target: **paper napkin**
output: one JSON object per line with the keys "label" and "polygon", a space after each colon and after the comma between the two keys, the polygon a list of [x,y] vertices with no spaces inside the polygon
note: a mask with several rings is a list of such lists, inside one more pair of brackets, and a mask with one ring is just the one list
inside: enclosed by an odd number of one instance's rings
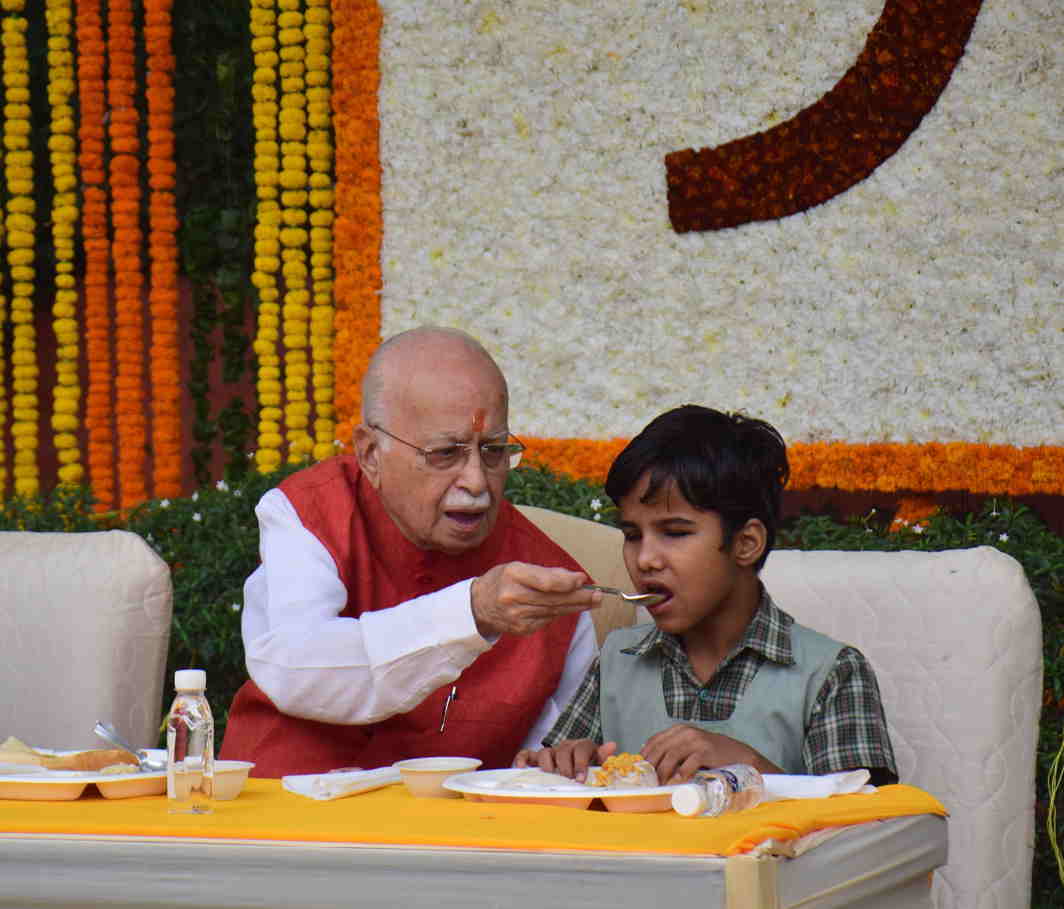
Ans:
{"label": "paper napkin", "polygon": [[875,791],[875,787],[866,785],[870,775],[867,769],[854,770],[822,775],[794,775],[764,774],[765,793],[763,801],[793,798],[818,798],[841,794]]}
{"label": "paper napkin", "polygon": [[374,770],[334,772],[319,774],[293,775],[282,777],[282,787],[288,791],[317,800],[333,800],[380,788],[400,781],[400,773],[395,767],[383,767]]}

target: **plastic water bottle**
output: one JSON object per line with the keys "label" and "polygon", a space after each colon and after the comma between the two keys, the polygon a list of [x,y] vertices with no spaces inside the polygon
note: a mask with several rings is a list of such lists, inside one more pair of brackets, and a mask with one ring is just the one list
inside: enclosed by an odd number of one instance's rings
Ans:
{"label": "plastic water bottle", "polygon": [[764,796],[764,782],[761,773],[754,767],[744,764],[734,764],[714,769],[697,771],[688,783],[680,785],[672,794],[672,807],[678,814],[691,817],[696,816],[711,817],[752,807],[761,802]]}
{"label": "plastic water bottle", "polygon": [[167,760],[167,800],[169,813],[207,814],[213,810],[212,803],[214,763],[214,724],[209,704],[205,696],[206,674],[204,670],[184,669],[175,672],[174,681],[176,694],[166,720]]}

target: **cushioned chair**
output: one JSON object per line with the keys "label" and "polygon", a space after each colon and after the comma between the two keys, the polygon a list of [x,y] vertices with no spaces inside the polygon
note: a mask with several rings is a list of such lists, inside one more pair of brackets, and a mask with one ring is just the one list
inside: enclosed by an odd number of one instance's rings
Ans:
{"label": "cushioned chair", "polygon": [[104,747],[92,730],[98,720],[110,721],[133,745],[154,747],[158,741],[172,605],[172,589],[168,565],[138,536],[124,530],[82,533],[0,532],[0,740],[12,735],[34,746],[62,749]]}
{"label": "cushioned chair", "polygon": [[[1029,905],[1034,831],[1035,756],[1042,692],[1042,645],[1040,611],[1020,564],[991,547],[939,552],[897,552],[775,551],[769,557],[761,577],[778,604],[802,622],[863,650],[877,672],[902,781],[936,794],[949,811],[949,863],[934,876],[933,899],[938,909],[1020,909]],[[631,589],[623,572],[620,531],[597,523],[522,506],[526,514],[573,555],[597,581]],[[612,605],[598,619],[600,638],[612,623],[631,623],[633,616]]]}

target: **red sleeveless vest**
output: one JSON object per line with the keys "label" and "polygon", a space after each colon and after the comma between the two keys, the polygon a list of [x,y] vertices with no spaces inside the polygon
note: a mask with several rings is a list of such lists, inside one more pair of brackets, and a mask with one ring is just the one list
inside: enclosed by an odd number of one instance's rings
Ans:
{"label": "red sleeveless vest", "polygon": [[[531,636],[502,636],[491,649],[477,658],[457,679],[458,698],[449,706],[444,733],[438,731],[449,685],[435,691],[413,710],[367,726],[332,725],[282,714],[251,680],[243,685],[232,703],[221,758],[255,761],[254,776],[266,777],[319,772],[352,765],[370,769],[410,757],[456,755],[479,757],[485,769],[508,766],[559,681],[577,618],[573,616],[558,620]],[[349,598],[341,616],[352,617],[390,606],[479,575],[495,565],[513,560],[580,570],[578,564],[505,500],[490,538],[473,551],[454,556],[416,548],[395,527],[353,456],[337,456],[286,478],[279,486],[294,506],[302,522],[331,553]]]}

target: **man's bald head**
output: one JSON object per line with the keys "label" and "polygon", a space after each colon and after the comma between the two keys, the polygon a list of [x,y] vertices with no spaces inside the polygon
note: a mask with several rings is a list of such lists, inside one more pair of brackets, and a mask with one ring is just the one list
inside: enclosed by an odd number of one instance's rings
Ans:
{"label": "man's bald head", "polygon": [[508,402],[508,389],[502,372],[484,346],[472,336],[458,329],[433,326],[424,326],[399,333],[383,341],[371,358],[362,382],[362,420],[365,425],[383,425],[388,423],[388,409],[395,404],[396,396],[409,378],[412,371],[428,368],[433,370],[463,364],[469,368],[481,370],[488,378],[499,383],[504,400]]}
{"label": "man's bald head", "polygon": [[[492,532],[502,503],[509,461],[485,457],[484,444],[502,446],[509,437],[507,387],[501,372],[486,350],[470,335],[451,329],[428,327],[408,331],[389,339],[374,353],[363,383],[363,423],[354,429],[354,444],[363,475],[379,496],[381,504],[401,533],[418,548],[457,554],[478,547]],[[430,462],[429,452],[457,452],[443,467]]]}

